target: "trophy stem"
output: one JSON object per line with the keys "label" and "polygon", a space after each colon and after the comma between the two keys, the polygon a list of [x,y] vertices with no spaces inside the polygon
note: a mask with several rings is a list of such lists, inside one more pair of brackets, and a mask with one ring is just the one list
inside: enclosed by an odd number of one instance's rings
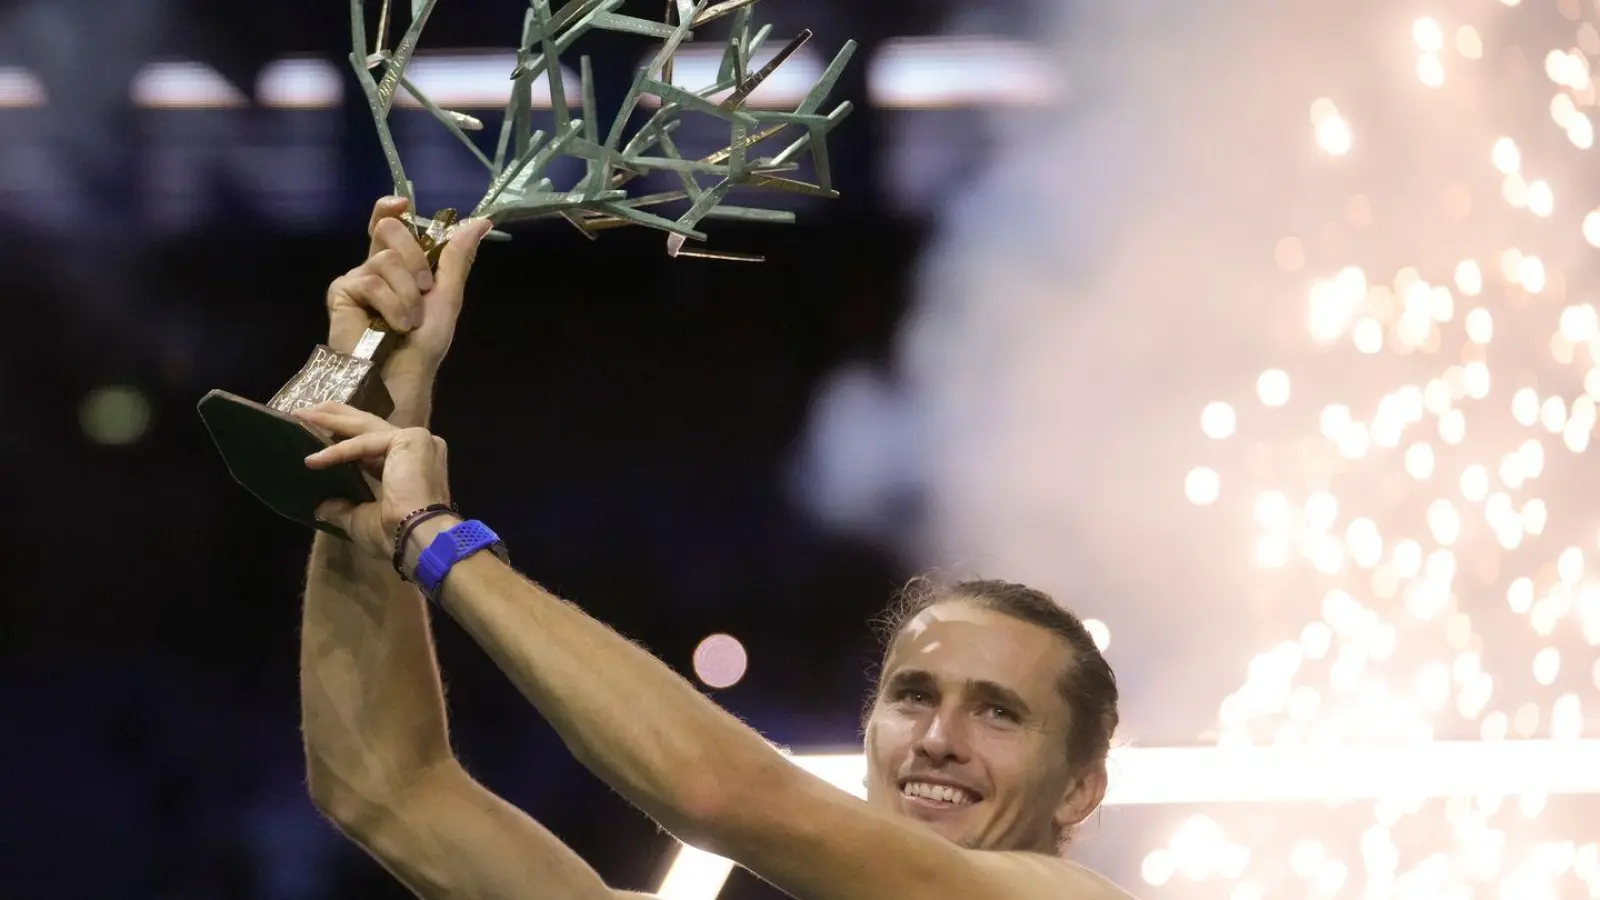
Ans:
{"label": "trophy stem", "polygon": [[427,256],[430,268],[436,268],[444,247],[448,243],[450,231],[457,223],[459,216],[458,209],[446,208],[438,211],[417,234],[418,242]]}
{"label": "trophy stem", "polygon": [[391,10],[391,0],[383,0],[376,37],[376,43],[373,50],[374,56],[381,55],[388,46]]}

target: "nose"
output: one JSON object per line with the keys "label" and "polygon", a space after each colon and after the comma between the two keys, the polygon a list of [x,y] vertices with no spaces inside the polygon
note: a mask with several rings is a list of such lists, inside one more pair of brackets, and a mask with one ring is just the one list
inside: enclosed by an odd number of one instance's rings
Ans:
{"label": "nose", "polygon": [[959,715],[957,710],[939,709],[929,715],[916,742],[916,753],[933,763],[966,763],[971,757],[963,716]]}

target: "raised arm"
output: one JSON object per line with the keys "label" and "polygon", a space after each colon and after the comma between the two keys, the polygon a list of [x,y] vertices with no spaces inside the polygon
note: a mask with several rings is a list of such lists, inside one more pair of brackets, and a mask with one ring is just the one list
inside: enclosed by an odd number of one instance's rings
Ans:
{"label": "raised arm", "polygon": [[[456,761],[449,746],[445,706],[424,601],[387,564],[328,534],[317,534],[313,544],[303,608],[301,655],[302,721],[310,795],[320,810],[421,898],[503,900],[549,896],[585,900],[612,900],[613,894],[592,869],[540,825],[475,782]],[[395,218],[405,207],[393,200],[380,202],[372,220],[372,245],[367,262],[335,282],[329,292],[330,346],[349,351],[375,312],[408,337],[387,363],[385,379],[396,402],[395,422],[412,426],[426,423],[434,375],[448,345],[480,227],[448,245],[436,272],[416,281],[429,267],[411,232]]]}
{"label": "raised arm", "polygon": [[[492,555],[481,553],[458,563],[445,582],[443,602],[560,733],[575,755],[603,780],[686,842],[736,861],[799,900],[972,900],[1097,900],[1124,896],[1096,875],[1042,855],[966,850],[920,826],[879,811],[792,764],[750,728],[717,706],[659,660],[574,607],[529,582]],[[433,523],[415,544],[420,549],[445,523]]]}
{"label": "raised arm", "polygon": [[[570,751],[599,777],[683,841],[733,859],[800,900],[972,900],[1096,900],[1124,896],[1095,875],[1042,855],[968,851],[922,827],[878,811],[791,764],[755,732],[713,703],[659,660],[578,609],[523,578],[494,555],[481,551],[457,562],[443,581],[442,601],[560,734]],[[353,508],[339,502],[322,510],[374,556],[388,552],[388,535],[406,511],[449,499],[442,442],[421,429],[396,430],[371,416],[341,407],[325,407],[298,414],[349,439],[307,461],[313,467],[360,459],[383,471],[381,502]],[[417,528],[408,546],[407,565],[413,567],[423,547],[457,520],[441,516]]]}

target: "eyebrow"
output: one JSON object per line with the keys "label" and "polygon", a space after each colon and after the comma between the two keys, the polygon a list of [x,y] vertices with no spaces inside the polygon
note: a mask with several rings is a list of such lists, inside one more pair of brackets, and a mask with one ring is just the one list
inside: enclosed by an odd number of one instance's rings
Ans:
{"label": "eyebrow", "polygon": [[[962,683],[964,690],[983,703],[996,705],[1007,708],[1019,716],[1026,718],[1032,714],[1031,708],[1017,692],[996,682],[982,679],[968,679]],[[903,669],[894,673],[886,684],[886,692],[909,689],[914,689],[937,692],[938,682],[930,672],[918,669]]]}

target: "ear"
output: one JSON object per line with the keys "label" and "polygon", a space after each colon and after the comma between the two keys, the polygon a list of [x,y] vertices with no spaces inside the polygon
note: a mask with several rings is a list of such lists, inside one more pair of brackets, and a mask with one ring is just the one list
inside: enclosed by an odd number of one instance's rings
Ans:
{"label": "ear", "polygon": [[1055,813],[1055,822],[1063,833],[1071,830],[1089,817],[1102,803],[1107,789],[1108,779],[1105,762],[1101,761],[1085,767],[1070,783]]}

